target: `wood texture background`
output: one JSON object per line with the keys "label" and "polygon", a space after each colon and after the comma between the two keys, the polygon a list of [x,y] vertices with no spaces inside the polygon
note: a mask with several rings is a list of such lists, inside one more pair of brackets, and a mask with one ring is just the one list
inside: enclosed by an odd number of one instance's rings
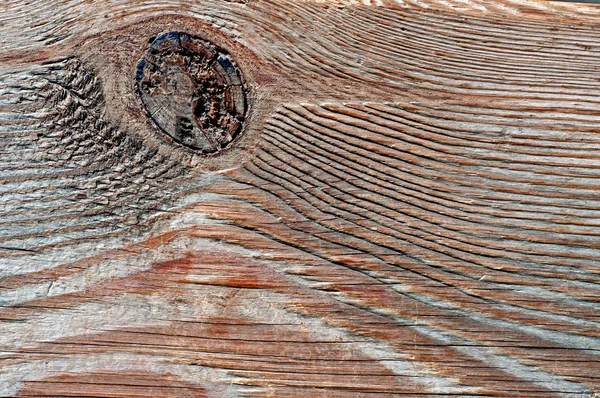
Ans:
{"label": "wood texture background", "polygon": [[[595,397],[600,389],[600,7],[539,1],[413,0],[351,2],[272,0],[227,1],[165,0],[2,0],[0,7],[0,396],[328,397],[415,396]],[[134,91],[135,64],[147,49],[149,39],[166,30],[188,31],[216,42],[236,57],[248,83],[250,111],[242,140],[220,157],[203,158],[164,140],[142,110]]]}

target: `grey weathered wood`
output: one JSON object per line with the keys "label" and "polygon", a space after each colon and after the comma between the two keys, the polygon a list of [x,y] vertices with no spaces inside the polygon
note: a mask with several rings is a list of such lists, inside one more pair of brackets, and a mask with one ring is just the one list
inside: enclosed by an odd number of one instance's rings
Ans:
{"label": "grey weathered wood", "polygon": [[[319,1],[136,1],[17,1],[0,4],[0,396],[49,396],[471,396],[592,397],[600,391],[600,137],[599,8],[590,5],[535,1],[420,0],[349,2]],[[184,31],[212,42],[230,53],[244,74],[249,108],[241,138],[220,155],[207,157],[169,140],[150,120],[136,92],[135,71],[152,38],[165,31]]]}

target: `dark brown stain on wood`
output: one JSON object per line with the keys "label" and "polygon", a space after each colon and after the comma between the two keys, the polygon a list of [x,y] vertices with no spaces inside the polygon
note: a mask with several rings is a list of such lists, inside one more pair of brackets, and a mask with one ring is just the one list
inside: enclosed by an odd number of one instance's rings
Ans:
{"label": "dark brown stain on wood", "polygon": [[246,92],[240,70],[226,51],[203,39],[179,32],[165,32],[153,40],[147,53],[138,65],[136,75],[139,95],[151,118],[163,132],[176,141],[203,154],[215,154],[220,152],[233,142],[241,131],[246,111]]}

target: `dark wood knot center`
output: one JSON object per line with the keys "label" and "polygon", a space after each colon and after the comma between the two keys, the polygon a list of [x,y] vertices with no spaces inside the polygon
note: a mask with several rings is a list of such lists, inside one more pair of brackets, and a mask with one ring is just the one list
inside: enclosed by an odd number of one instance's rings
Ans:
{"label": "dark wood knot center", "polygon": [[245,86],[241,72],[231,56],[223,49],[201,38],[180,32],[168,32],[160,35],[153,40],[145,56],[139,61],[136,73],[137,90],[143,104],[152,119],[162,131],[175,141],[202,154],[209,155],[219,153],[232,143],[241,133],[247,107]]}

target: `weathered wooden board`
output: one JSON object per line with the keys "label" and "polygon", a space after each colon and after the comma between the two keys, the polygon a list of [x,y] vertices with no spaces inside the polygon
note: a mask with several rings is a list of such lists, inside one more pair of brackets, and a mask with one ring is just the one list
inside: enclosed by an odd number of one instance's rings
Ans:
{"label": "weathered wooden board", "polygon": [[[594,397],[600,386],[600,7],[539,1],[423,0],[348,2],[323,1],[69,0],[3,0],[0,4],[0,396],[224,396],[321,397],[420,396]],[[136,92],[136,66],[158,34],[170,31],[186,32],[208,40],[232,55],[246,80],[248,109],[241,137],[222,153],[206,157],[166,138],[148,116]]]}

